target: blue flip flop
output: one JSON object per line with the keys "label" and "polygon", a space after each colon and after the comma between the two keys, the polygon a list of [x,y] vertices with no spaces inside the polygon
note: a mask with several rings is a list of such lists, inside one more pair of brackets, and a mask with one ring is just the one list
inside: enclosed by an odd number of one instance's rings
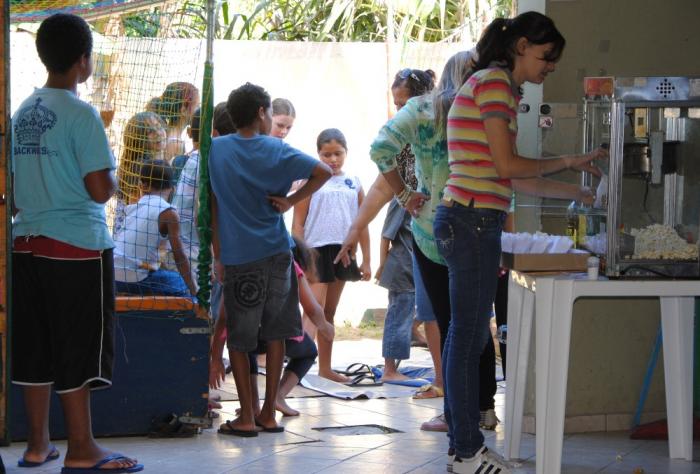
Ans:
{"label": "blue flip flop", "polygon": [[108,456],[107,456],[91,467],[85,468],[63,467],[60,474],[89,474],[112,473],[130,473],[142,471],[144,467],[141,463],[127,468],[101,468],[110,462],[121,459],[126,459],[127,457],[118,453],[114,453]]}
{"label": "blue flip flop", "polygon": [[51,445],[51,450],[44,460],[40,462],[27,461],[24,457],[20,458],[17,463],[18,467],[31,468],[40,466],[46,463],[57,459],[60,457],[60,453],[58,451],[55,446]]}
{"label": "blue flip flop", "polygon": [[419,388],[425,385],[431,383],[426,379],[419,378],[421,379],[392,380],[383,380],[384,383],[389,384],[405,386],[410,387],[414,387]]}

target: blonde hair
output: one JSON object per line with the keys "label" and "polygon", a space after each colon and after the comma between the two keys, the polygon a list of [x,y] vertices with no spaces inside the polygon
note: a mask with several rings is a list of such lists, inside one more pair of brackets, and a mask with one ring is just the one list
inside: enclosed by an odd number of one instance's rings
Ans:
{"label": "blonde hair", "polygon": [[166,125],[160,116],[152,112],[141,112],[134,115],[126,124],[123,135],[122,151],[117,172],[117,178],[119,189],[118,196],[129,204],[138,199],[139,191],[140,172],[142,164],[146,161],[154,158],[164,144],[165,132]]}
{"label": "blonde hair", "polygon": [[435,126],[435,132],[440,136],[446,138],[447,116],[453,101],[462,86],[471,75],[473,71],[473,55],[471,51],[461,51],[449,58],[444,68],[439,81],[433,92],[433,102]]}

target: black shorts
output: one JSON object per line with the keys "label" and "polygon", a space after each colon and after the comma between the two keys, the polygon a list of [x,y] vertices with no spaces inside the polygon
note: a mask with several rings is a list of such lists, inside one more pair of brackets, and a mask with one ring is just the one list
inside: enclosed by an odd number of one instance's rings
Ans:
{"label": "black shorts", "polygon": [[15,238],[12,257],[12,288],[13,306],[12,329],[12,382],[19,385],[53,385],[57,393],[71,392],[87,385],[92,389],[111,386],[113,358],[114,275],[112,250],[95,251],[82,249],[47,237]]}
{"label": "black shorts", "polygon": [[331,283],[335,281],[356,281],[360,280],[361,276],[355,260],[351,259],[351,264],[347,267],[343,266],[342,262],[333,263],[341,248],[340,244],[331,244],[320,247],[316,247],[313,249],[316,253],[315,267],[317,280],[318,283]]}

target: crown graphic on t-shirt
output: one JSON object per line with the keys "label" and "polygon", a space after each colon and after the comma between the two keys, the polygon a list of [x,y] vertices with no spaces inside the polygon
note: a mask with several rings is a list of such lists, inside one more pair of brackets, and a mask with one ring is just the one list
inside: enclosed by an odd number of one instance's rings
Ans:
{"label": "crown graphic on t-shirt", "polygon": [[42,98],[37,98],[35,104],[31,106],[23,108],[19,113],[14,126],[15,134],[15,138],[18,144],[26,146],[39,146],[41,135],[54,126],[57,120],[56,114],[45,106],[41,105]]}

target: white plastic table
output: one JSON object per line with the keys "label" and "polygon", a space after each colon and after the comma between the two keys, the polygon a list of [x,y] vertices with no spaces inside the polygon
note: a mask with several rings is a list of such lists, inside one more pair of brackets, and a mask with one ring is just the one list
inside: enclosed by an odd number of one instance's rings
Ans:
{"label": "white plastic table", "polygon": [[587,280],[582,274],[562,274],[543,276],[511,271],[508,294],[508,336],[505,429],[505,459],[519,459],[525,394],[532,325],[534,318],[536,335],[536,474],[555,474],[560,472],[561,466],[572,316],[574,302],[581,297],[660,297],[664,355],[664,366],[670,457],[692,460],[693,346],[694,297],[700,296],[700,281],[676,280]]}

